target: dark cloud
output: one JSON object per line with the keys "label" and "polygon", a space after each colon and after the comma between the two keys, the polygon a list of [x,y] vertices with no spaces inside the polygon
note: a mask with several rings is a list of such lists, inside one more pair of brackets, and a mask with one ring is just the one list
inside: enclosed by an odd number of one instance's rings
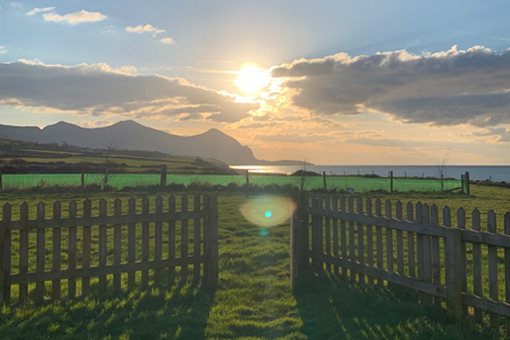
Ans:
{"label": "dark cloud", "polygon": [[284,85],[297,90],[297,94],[293,97],[293,104],[310,110],[318,114],[338,114],[349,115],[358,114],[367,108],[386,112],[403,121],[415,123],[430,123],[438,125],[452,125],[466,123],[478,126],[491,126],[510,123],[510,55],[510,51],[497,52],[481,47],[474,47],[465,51],[459,51],[454,47],[449,51],[431,54],[413,55],[403,51],[384,52],[369,56],[348,57],[345,53],[314,60],[300,60],[274,68],[271,73],[273,77],[286,78]]}
{"label": "dark cloud", "polygon": [[483,132],[473,132],[474,137],[475,136],[480,136],[484,137],[489,136],[493,136],[498,137],[498,142],[510,142],[510,131],[508,131],[504,128],[488,128],[487,131]]}
{"label": "dark cloud", "polygon": [[153,115],[177,115],[181,113],[187,113],[195,115],[202,113],[211,120],[223,122],[235,122],[247,117],[250,110],[258,109],[259,104],[234,103],[234,98],[212,90],[192,85],[181,79],[173,79],[152,75],[133,75],[114,70],[103,64],[94,65],[60,66],[51,66],[20,61],[0,64],[0,103],[31,107],[56,109],[99,116],[105,113],[124,115],[148,116]]}

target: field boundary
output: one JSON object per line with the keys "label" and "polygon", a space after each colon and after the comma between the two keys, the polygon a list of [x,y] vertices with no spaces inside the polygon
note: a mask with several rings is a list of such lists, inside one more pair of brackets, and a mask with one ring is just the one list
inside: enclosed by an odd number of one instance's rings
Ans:
{"label": "field boundary", "polygon": [[151,281],[155,286],[173,282],[177,268],[184,279],[188,273],[188,266],[192,267],[193,280],[197,282],[202,279],[204,283],[213,286],[218,282],[218,208],[216,195],[198,194],[192,197],[193,210],[188,210],[188,195],[181,196],[180,211],[176,211],[176,197],[170,196],[164,207],[162,196],[155,198],[155,211],[150,212],[150,200],[144,197],[141,202],[141,212],[137,212],[137,200],[129,198],[127,214],[122,214],[122,202],[118,197],[113,203],[113,214],[108,215],[107,201],[103,198],[99,203],[99,214],[92,217],[92,205],[89,199],[83,200],[82,215],[77,217],[78,208],[75,200],[69,203],[67,217],[62,217],[62,202],[56,201],[53,205],[53,216],[46,219],[46,205],[42,202],[36,205],[36,218],[29,219],[30,209],[28,203],[22,203],[19,208],[19,219],[13,220],[12,206],[8,203],[3,206],[3,217],[0,223],[0,304],[12,305],[12,294],[15,287],[17,304],[59,300],[62,296],[62,280],[65,280],[66,298],[91,295],[91,277],[97,277],[99,293],[104,293],[110,285],[114,291],[121,291],[125,286],[131,291],[139,281],[143,290],[148,288]]}
{"label": "field boundary", "polygon": [[471,216],[471,229],[467,229],[465,209],[459,208],[456,213],[456,224],[452,225],[450,207],[443,207],[441,223],[437,205],[408,202],[405,206],[399,201],[393,206],[388,199],[383,203],[376,198],[373,212],[372,198],[301,193],[297,209],[292,218],[291,227],[291,278],[293,282],[307,271],[326,271],[357,283],[392,287],[399,286],[415,291],[419,299],[424,303],[446,307],[449,317],[458,319],[472,317],[479,323],[487,323],[497,331],[504,329],[510,335],[510,211],[503,216],[503,233],[497,233],[496,215],[492,210],[487,213],[485,231],[481,230],[482,225],[479,210],[475,209]]}

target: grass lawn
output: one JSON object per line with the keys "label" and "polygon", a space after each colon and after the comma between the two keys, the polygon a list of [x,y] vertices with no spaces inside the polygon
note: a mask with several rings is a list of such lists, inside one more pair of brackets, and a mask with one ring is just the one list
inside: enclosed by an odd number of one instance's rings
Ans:
{"label": "grass lawn", "polygon": [[[325,274],[313,275],[300,279],[292,292],[289,277],[289,223],[274,227],[262,228],[249,223],[239,214],[239,206],[249,199],[243,194],[224,194],[219,196],[219,232],[220,270],[219,285],[214,289],[186,281],[180,281],[170,288],[155,288],[149,291],[136,291],[119,295],[111,294],[79,300],[66,301],[39,307],[4,308],[0,324],[0,339],[37,339],[41,338],[66,339],[307,339],[504,339],[486,329],[481,329],[471,321],[457,322],[447,320],[444,310],[421,305],[404,294],[365,285],[355,286]],[[509,189],[477,187],[472,188],[473,196],[429,194],[406,194],[380,195],[393,200],[435,202],[441,208],[444,202],[453,208],[477,206],[482,210],[490,208],[500,214],[510,210]],[[26,200],[32,204],[41,200],[48,202],[56,200],[84,199],[82,194],[56,194],[48,195],[20,193],[0,193],[0,203],[11,202],[14,206]],[[145,193],[85,193],[93,202],[93,206],[97,207],[97,201],[104,196],[110,201],[117,197],[141,196]]]}

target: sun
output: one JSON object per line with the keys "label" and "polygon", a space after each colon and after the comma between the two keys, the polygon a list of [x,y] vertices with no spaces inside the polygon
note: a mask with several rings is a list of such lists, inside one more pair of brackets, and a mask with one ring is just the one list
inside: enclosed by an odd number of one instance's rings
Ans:
{"label": "sun", "polygon": [[234,83],[239,87],[239,89],[246,94],[250,95],[254,95],[264,87],[268,85],[269,81],[269,77],[266,71],[253,65],[247,65],[242,68],[238,73],[237,71],[238,76]]}

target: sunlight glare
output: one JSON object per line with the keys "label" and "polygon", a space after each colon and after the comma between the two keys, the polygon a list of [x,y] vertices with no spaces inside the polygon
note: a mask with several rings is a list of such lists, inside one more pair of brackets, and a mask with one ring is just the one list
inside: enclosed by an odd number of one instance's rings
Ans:
{"label": "sunlight glare", "polygon": [[268,85],[269,81],[269,76],[266,71],[253,65],[246,65],[238,72],[238,76],[235,82],[238,87],[245,93],[250,95],[255,94],[263,88]]}

